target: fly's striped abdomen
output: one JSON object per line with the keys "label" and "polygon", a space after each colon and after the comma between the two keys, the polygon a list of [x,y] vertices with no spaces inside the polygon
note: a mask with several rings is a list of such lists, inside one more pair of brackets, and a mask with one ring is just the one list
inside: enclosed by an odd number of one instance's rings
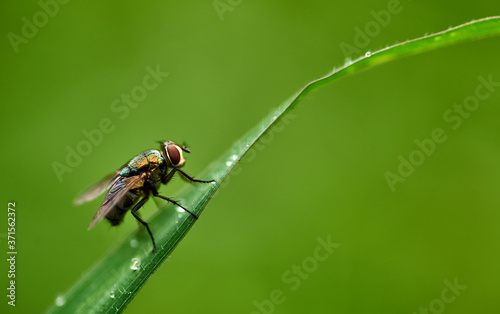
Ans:
{"label": "fly's striped abdomen", "polygon": [[119,225],[123,220],[124,216],[128,210],[130,210],[139,198],[141,196],[130,191],[129,191],[125,197],[113,207],[110,211],[105,217],[112,225]]}
{"label": "fly's striped abdomen", "polygon": [[123,220],[126,210],[123,210],[117,207],[113,208],[105,217],[110,223],[111,225],[115,226],[120,224]]}
{"label": "fly's striped abdomen", "polygon": [[[128,191],[122,199],[118,201],[112,209],[106,214],[105,218],[113,225],[119,225],[122,221],[126,213],[137,201],[141,195],[140,189],[134,189]],[[118,193],[125,188],[126,181],[120,178],[111,189],[107,195],[105,199],[111,199]]]}

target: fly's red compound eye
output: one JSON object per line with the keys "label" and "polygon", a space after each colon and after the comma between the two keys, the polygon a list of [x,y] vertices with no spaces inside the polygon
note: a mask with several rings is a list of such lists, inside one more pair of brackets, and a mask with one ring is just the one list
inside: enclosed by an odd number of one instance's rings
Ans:
{"label": "fly's red compound eye", "polygon": [[180,164],[182,157],[180,152],[176,145],[168,145],[166,148],[168,156],[169,159],[172,164],[172,165],[177,166]]}

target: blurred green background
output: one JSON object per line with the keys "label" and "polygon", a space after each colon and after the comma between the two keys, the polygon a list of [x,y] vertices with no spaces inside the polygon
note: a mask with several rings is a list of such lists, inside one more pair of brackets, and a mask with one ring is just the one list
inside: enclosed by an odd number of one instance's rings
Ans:
{"label": "blurred green background", "polygon": [[[308,96],[294,111],[290,124],[252,158],[244,158],[229,182],[219,191],[189,234],[128,306],[126,313],[170,312],[175,313],[417,313],[422,309],[450,313],[498,313],[500,189],[500,87],[484,100],[455,131],[443,118],[444,113],[474,94],[481,75],[500,82],[499,38],[490,38],[393,62],[342,80]],[[352,58],[389,45],[476,19],[500,14],[495,1],[400,1],[271,1],[221,1],[145,3],[114,1],[106,3],[73,1],[47,7],[53,14],[44,21],[38,1],[0,2],[0,28],[4,37],[0,44],[2,164],[2,198],[5,222],[1,224],[2,250],[7,251],[5,241],[8,201],[17,202],[17,301],[15,310],[2,301],[0,310],[34,313],[43,311],[125,235],[138,229],[130,214],[121,226],[113,229],[103,222],[87,233],[86,227],[103,198],[79,207],[71,205],[76,194],[139,153],[157,147],[156,140],[167,139],[187,143],[191,149],[185,171],[197,175],[266,114],[312,80],[343,64],[346,57]],[[397,183],[393,193],[384,176],[386,170],[397,174],[400,155],[407,158],[417,147],[414,141],[429,138],[433,129],[442,128],[448,137],[403,183]],[[86,138],[82,132],[97,129],[102,119],[110,119],[114,128],[59,180],[52,163],[66,164],[67,147],[74,149]],[[312,264],[318,237],[340,244],[326,260]],[[156,87],[141,95],[144,77],[155,67],[168,74]],[[298,288],[281,278],[305,261],[308,268]],[[40,27],[24,31],[32,37],[13,45],[11,33],[21,36],[26,19],[32,22],[34,14]],[[126,116],[121,95],[133,93],[140,99]],[[364,30],[367,25],[373,27],[362,48],[355,43],[357,29]],[[375,17],[394,4],[398,9],[383,26]],[[161,188],[161,194],[173,197],[183,182],[179,180]],[[0,265],[3,290],[7,285],[7,264],[3,257]],[[157,211],[153,201],[141,210],[146,220]],[[280,304],[269,304],[273,290],[283,291]],[[346,43],[361,51],[349,57],[342,48]],[[446,285],[456,280],[461,287],[453,293]]]}

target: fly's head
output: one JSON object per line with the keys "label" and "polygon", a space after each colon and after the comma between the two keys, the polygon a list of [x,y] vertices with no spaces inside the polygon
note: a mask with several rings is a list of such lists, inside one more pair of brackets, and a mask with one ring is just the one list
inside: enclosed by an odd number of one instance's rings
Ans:
{"label": "fly's head", "polygon": [[189,149],[186,147],[178,145],[171,141],[161,142],[161,152],[167,164],[167,166],[171,167],[180,168],[185,164],[185,160],[183,156],[183,152],[190,153]]}

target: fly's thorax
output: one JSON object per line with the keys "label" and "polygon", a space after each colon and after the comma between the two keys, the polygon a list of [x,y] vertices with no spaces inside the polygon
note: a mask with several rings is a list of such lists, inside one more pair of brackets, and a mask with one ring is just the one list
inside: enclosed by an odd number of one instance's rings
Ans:
{"label": "fly's thorax", "polygon": [[146,180],[147,184],[146,183],[146,187],[151,186],[155,186],[153,187],[158,188],[161,181],[161,177],[163,176],[163,172],[161,167],[157,167],[155,170],[148,173],[149,174]]}
{"label": "fly's thorax", "polygon": [[132,159],[126,167],[121,170],[120,176],[124,177],[128,177],[140,174],[140,173],[147,172],[153,173],[158,171],[165,164],[165,160],[160,152],[156,150],[149,150],[144,153],[139,155]]}

